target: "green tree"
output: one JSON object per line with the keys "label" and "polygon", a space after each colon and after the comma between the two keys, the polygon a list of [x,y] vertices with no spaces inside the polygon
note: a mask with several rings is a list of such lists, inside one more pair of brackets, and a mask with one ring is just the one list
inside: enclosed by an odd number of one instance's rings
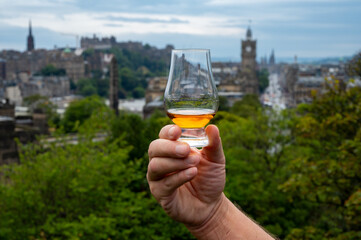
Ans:
{"label": "green tree", "polygon": [[223,96],[219,96],[219,106],[218,110],[221,111],[229,111],[230,107],[229,108],[229,103],[227,98]]}
{"label": "green tree", "polygon": [[259,83],[259,89],[260,93],[263,93],[268,86],[269,84],[269,78],[268,80],[269,74],[267,69],[261,69],[263,70],[257,71],[257,76]]}
{"label": "green tree", "polygon": [[92,114],[94,112],[100,111],[100,109],[105,108],[106,108],[106,106],[102,99],[96,96],[92,96],[83,99],[72,102],[66,110],[66,111],[63,118],[60,123],[62,129],[67,133],[72,132],[76,132],[79,126],[83,124],[85,120],[89,118]]}
{"label": "green tree", "polygon": [[[136,136],[127,135],[128,129],[110,134],[102,140],[93,141],[94,133],[99,131],[104,132],[111,130],[111,122],[122,120],[129,126],[134,127],[133,133],[143,132],[145,137],[155,138],[160,128],[169,120],[157,114],[144,122],[135,115],[129,115],[125,118],[116,119],[113,113],[107,108],[103,108],[99,111],[95,111],[79,128],[77,144],[68,144],[65,138],[59,138],[54,142],[40,141],[40,143],[23,146],[21,153],[21,164],[0,166],[0,239],[120,239],[138,239],[142,240],[151,239],[161,240],[174,239],[193,239],[184,226],[171,220],[164,212],[150,193],[145,178],[147,162],[146,150],[138,149],[141,153],[142,158],[131,158],[129,154],[143,139]],[[142,121],[142,129],[137,129],[137,124]],[[131,141],[135,136],[134,145],[130,145],[127,141]]]}
{"label": "green tree", "polygon": [[[135,187],[145,184],[144,178],[145,172],[141,171],[139,161],[129,159],[127,155],[129,148],[124,144],[120,143],[121,139],[110,144],[106,141],[96,143],[88,139],[82,138],[77,145],[67,144],[60,147],[55,145],[45,146],[30,146],[23,152],[20,165],[13,165],[1,167],[1,171],[6,175],[1,175],[0,186],[0,239],[127,239],[191,239],[190,235],[183,226],[169,219],[149,193],[147,189],[141,190]],[[41,149],[47,148],[46,153]],[[11,184],[7,180],[11,178]]]}
{"label": "green tree", "polygon": [[120,80],[121,86],[127,91],[131,91],[137,87],[137,80],[133,72],[130,68],[125,67],[121,69],[119,73],[121,81]]}
{"label": "green tree", "polygon": [[116,139],[120,136],[123,136],[124,140],[134,147],[130,152],[130,158],[139,158],[144,157],[147,152],[150,142],[157,138],[159,132],[161,128],[165,125],[170,123],[169,118],[164,116],[157,113],[148,120],[143,120],[140,116],[124,112],[121,112],[112,124],[111,128],[112,130],[112,134],[111,139]]}
{"label": "green tree", "polygon": [[40,70],[40,74],[43,76],[65,76],[66,74],[66,73],[65,69],[61,68],[57,68],[53,65],[51,64],[49,64]]}
{"label": "green tree", "polygon": [[132,92],[132,96],[135,98],[144,98],[145,94],[145,92],[144,88],[138,86],[138,87],[135,88]]}
{"label": "green tree", "polygon": [[282,186],[283,190],[290,194],[290,198],[297,201],[304,200],[313,205],[304,225],[294,229],[288,239],[304,239],[304,235],[311,239],[357,239],[361,237],[360,220],[358,212],[361,208],[361,178],[359,173],[361,169],[361,109],[361,88],[352,88],[345,91],[337,80],[328,85],[327,93],[322,97],[314,99],[312,104],[299,106],[298,113],[300,117],[296,119],[296,124],[293,130],[296,141],[296,148],[302,149],[297,158],[293,159],[290,165],[292,174]]}
{"label": "green tree", "polygon": [[78,80],[77,85],[77,90],[80,95],[85,96],[97,95],[102,97],[106,97],[108,96],[109,88],[109,79],[105,78],[103,80],[100,76],[99,78],[83,78]]}
{"label": "green tree", "polygon": [[254,95],[245,95],[242,99],[242,100],[235,102],[233,106],[231,107],[230,112],[242,117],[248,118],[250,116],[258,113],[261,109],[261,104],[258,98],[258,96]]}
{"label": "green tree", "polygon": [[347,70],[348,75],[352,76],[356,76],[361,77],[361,52],[360,52],[354,56],[347,64],[346,70]]}
{"label": "green tree", "polygon": [[85,85],[84,87],[79,90],[80,94],[83,96],[91,96],[97,94],[97,89],[92,85]]}
{"label": "green tree", "polygon": [[225,112],[218,112],[213,121],[219,128],[221,133],[223,146],[227,161],[227,181],[225,191],[226,195],[237,205],[241,206],[244,211],[272,233],[280,237],[284,237],[296,226],[303,224],[309,208],[307,203],[301,201],[295,202],[288,201],[288,195],[278,188],[289,177],[288,162],[293,158],[295,153],[291,145],[292,139],[289,130],[291,123],[289,114],[285,113],[280,115],[269,110],[263,112],[256,102],[257,98],[249,96],[236,106],[241,116]]}

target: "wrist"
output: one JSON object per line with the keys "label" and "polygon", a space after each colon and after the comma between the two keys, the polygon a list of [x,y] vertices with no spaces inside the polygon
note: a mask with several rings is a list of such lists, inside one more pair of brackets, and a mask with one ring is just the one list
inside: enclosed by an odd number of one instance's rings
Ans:
{"label": "wrist", "polygon": [[192,226],[186,225],[186,226],[191,233],[198,239],[210,239],[206,236],[212,236],[216,232],[219,225],[222,220],[226,217],[228,210],[229,206],[229,202],[226,196],[222,193],[219,200],[218,201],[209,215],[203,222],[202,224],[196,226]]}

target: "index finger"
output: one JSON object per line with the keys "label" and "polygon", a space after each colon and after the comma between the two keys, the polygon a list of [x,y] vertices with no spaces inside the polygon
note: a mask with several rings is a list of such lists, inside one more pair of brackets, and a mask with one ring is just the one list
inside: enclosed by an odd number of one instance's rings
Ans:
{"label": "index finger", "polygon": [[166,126],[162,128],[159,134],[159,138],[164,139],[172,140],[176,140],[180,137],[181,133],[181,128],[176,125],[166,125]]}
{"label": "index finger", "polygon": [[188,156],[191,150],[188,144],[182,142],[176,141],[172,141],[164,139],[158,139],[153,141],[152,141],[149,146],[148,152],[149,158],[150,159],[154,157],[161,157],[180,158],[184,158]]}

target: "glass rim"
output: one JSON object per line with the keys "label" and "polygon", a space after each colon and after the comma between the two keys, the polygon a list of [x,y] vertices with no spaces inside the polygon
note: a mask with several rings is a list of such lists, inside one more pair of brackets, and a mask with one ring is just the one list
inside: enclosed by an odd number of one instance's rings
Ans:
{"label": "glass rim", "polygon": [[210,52],[210,49],[194,48],[185,48],[183,49],[172,49],[172,52],[185,52],[189,51],[202,52]]}

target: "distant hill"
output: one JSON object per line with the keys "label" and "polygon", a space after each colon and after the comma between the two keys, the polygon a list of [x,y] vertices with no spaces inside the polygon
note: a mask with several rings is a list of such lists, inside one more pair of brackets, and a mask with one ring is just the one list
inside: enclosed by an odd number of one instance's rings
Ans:
{"label": "distant hill", "polygon": [[[337,57],[319,58],[298,58],[297,61],[298,63],[303,64],[312,64],[316,65],[325,64],[338,64],[341,62],[339,61],[346,62],[352,59],[352,56],[343,56],[341,57]],[[285,58],[278,58],[276,59],[277,63],[283,62],[286,63],[293,63],[294,61],[294,57],[287,57]]]}
{"label": "distant hill", "polygon": [[[339,64],[340,61],[346,62],[352,59],[352,56],[341,56],[343,57],[338,57],[318,58],[299,58],[298,57],[297,62],[301,64],[312,64],[316,65],[325,64]],[[238,62],[242,61],[238,58],[224,57],[214,57],[213,59],[212,57],[212,62]],[[276,63],[294,63],[294,57],[281,57],[277,58],[276,56]],[[259,63],[259,58],[258,61]]]}

